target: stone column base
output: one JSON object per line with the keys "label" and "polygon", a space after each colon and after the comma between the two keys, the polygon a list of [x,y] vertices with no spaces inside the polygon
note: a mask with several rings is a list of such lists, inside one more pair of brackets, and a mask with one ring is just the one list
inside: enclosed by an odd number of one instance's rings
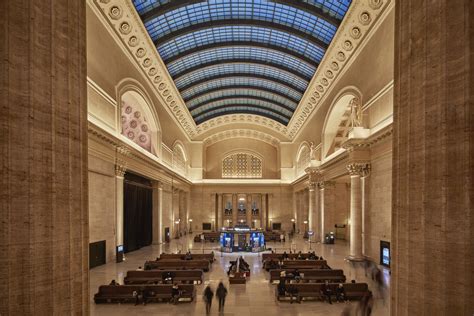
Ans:
{"label": "stone column base", "polygon": [[367,259],[363,256],[356,256],[350,255],[345,258],[346,260],[358,262],[364,261]]}

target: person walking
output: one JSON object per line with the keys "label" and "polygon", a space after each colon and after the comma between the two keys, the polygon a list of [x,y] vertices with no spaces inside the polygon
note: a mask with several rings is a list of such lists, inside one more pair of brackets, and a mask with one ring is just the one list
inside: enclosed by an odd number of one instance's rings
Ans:
{"label": "person walking", "polygon": [[206,306],[206,314],[209,314],[210,312],[211,307],[212,303],[212,299],[214,295],[213,291],[212,290],[208,284],[204,291],[203,298],[205,302]]}
{"label": "person walking", "polygon": [[227,294],[227,290],[222,282],[223,281],[221,281],[218,286],[216,292],[216,298],[218,299],[219,303],[219,312],[223,312],[225,303],[225,299]]}

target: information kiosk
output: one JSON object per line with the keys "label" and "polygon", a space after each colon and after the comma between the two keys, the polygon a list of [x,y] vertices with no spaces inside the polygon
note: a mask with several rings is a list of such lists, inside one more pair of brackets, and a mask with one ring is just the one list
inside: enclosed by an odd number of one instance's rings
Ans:
{"label": "information kiosk", "polygon": [[264,235],[262,230],[251,229],[250,227],[241,225],[243,226],[239,226],[228,228],[222,228],[220,237],[221,251],[224,252],[260,252],[265,250],[265,244]]}

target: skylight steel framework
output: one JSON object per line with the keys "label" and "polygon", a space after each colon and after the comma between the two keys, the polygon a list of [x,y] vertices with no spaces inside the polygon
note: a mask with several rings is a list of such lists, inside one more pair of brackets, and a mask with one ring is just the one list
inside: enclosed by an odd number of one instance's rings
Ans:
{"label": "skylight steel framework", "polygon": [[218,116],[239,113],[260,115],[287,125],[307,87],[319,65],[352,1],[350,0],[211,0],[206,1],[186,0],[133,0],[134,5],[166,66],[189,109],[197,125]]}

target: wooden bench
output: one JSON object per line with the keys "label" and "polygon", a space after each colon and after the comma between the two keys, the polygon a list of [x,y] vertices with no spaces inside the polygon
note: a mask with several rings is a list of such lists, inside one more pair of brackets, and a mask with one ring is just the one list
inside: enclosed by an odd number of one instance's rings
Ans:
{"label": "wooden bench", "polygon": [[[346,280],[343,270],[335,269],[337,270],[321,269],[303,269],[302,271],[298,270],[300,273],[300,282],[308,282],[323,283],[328,280],[331,283],[344,283]],[[283,270],[279,269],[270,270],[270,283],[273,283],[275,281],[279,281],[281,271],[285,271],[288,279],[292,280],[295,278],[288,278],[288,275],[295,273],[295,269],[287,269]]]}
{"label": "wooden bench", "polygon": [[[285,260],[281,262],[283,264],[279,267],[282,269],[330,269],[330,268],[325,260]],[[264,269],[268,271],[272,269],[276,269],[272,265],[270,261],[268,261],[263,264]]]}
{"label": "wooden bench", "polygon": [[193,283],[201,284],[203,281],[203,270],[147,270],[145,271],[128,271],[126,276],[124,279],[124,283],[129,285],[136,284],[154,284],[159,283],[160,285],[163,281],[163,275],[168,272],[172,273],[173,277],[173,281],[182,284],[195,284]]}
{"label": "wooden bench", "polygon": [[[134,303],[136,299],[133,295],[133,291],[142,291],[150,294],[146,298],[146,303],[153,302],[169,301],[172,296],[172,285],[102,285],[94,296],[94,300],[96,304],[105,303]],[[191,284],[186,284],[184,285],[179,285],[179,290],[182,291],[178,301],[193,301],[195,297],[196,291],[195,286]]]}
{"label": "wooden bench", "polygon": [[[262,256],[262,262],[264,263],[273,259],[279,261],[279,260],[283,260],[283,253],[263,253]],[[291,260],[299,258],[297,253],[287,253],[288,259],[292,259]],[[310,255],[311,254],[306,253],[302,253],[301,256],[303,260],[309,259]]]}
{"label": "wooden bench", "polygon": [[[206,232],[202,233],[204,236],[204,240],[212,242],[219,241],[220,237],[220,232]],[[201,242],[201,234],[194,236],[194,242]]]}
{"label": "wooden bench", "polygon": [[[305,299],[315,299],[320,300],[324,299],[324,295],[321,294],[322,283],[293,283],[291,284],[287,284],[285,294],[284,296],[279,295],[278,288],[276,290],[276,297],[278,301],[291,298],[291,294],[289,294],[287,290],[288,290],[290,286],[296,289],[294,296],[298,302]],[[360,300],[362,297],[373,294],[369,291],[367,283],[342,283],[346,294],[346,299],[351,300]],[[338,287],[338,283],[331,283],[329,285],[332,291],[332,295],[335,299],[336,288]]]}
{"label": "wooden bench", "polygon": [[160,260],[156,261],[147,261],[144,266],[146,270],[191,270],[193,269],[198,270],[202,270],[208,272],[210,268],[210,264],[208,260]]}
{"label": "wooden bench", "polygon": [[233,276],[229,276],[229,283],[232,284],[246,284],[246,273],[244,272],[235,272]]}
{"label": "wooden bench", "polygon": [[[191,254],[192,258],[191,260],[207,260],[211,263],[213,263],[215,259],[213,253],[208,253],[210,254]],[[186,260],[185,258],[185,254],[161,254],[159,258],[161,260]]]}

